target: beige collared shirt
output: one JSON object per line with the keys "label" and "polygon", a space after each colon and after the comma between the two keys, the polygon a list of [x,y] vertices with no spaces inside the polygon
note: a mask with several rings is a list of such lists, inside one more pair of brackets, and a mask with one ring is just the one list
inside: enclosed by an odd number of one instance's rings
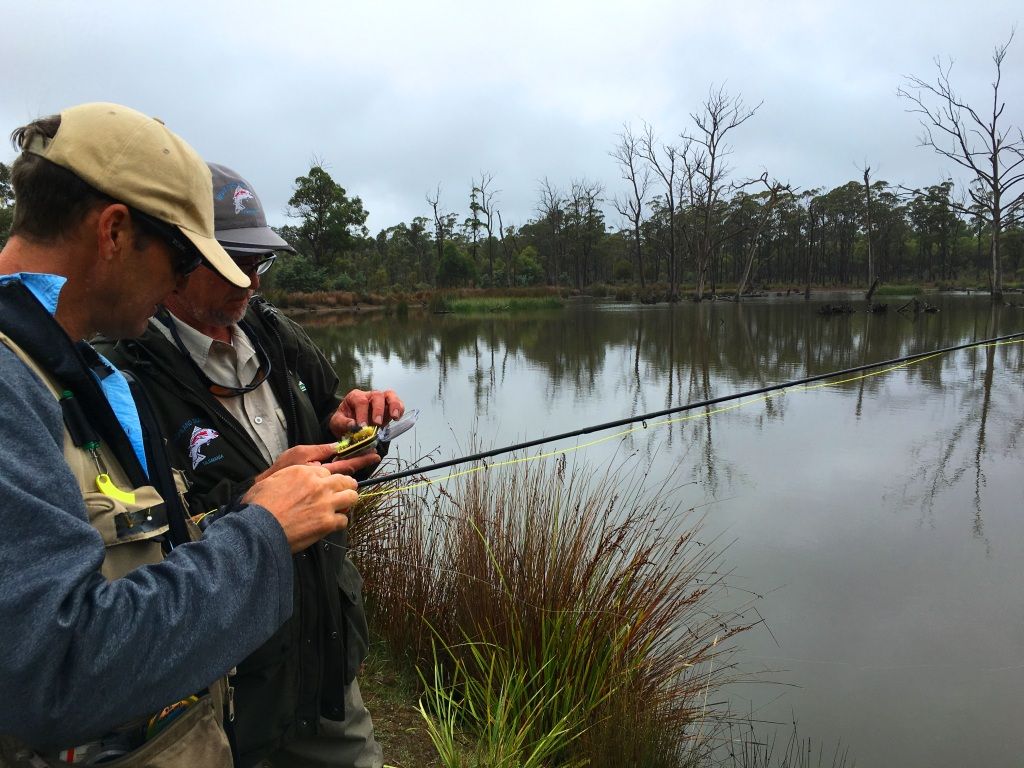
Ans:
{"label": "beige collared shirt", "polygon": [[[259,373],[259,358],[253,344],[237,324],[231,326],[231,343],[226,343],[209,337],[171,315],[183,344],[195,362],[213,382],[232,387],[248,386]],[[240,396],[217,398],[229,413],[244,427],[269,465],[287,448],[287,428],[285,416],[269,384],[265,382],[252,391]],[[173,343],[170,332],[161,322],[152,323]]]}

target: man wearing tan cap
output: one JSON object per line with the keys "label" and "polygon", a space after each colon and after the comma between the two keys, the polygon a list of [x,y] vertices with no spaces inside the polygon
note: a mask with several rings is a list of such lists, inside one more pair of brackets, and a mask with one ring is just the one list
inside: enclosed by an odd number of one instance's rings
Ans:
{"label": "man wearing tan cap", "polygon": [[157,768],[226,768],[233,763],[222,719],[231,699],[222,678],[236,663],[262,644],[292,612],[293,584],[291,554],[347,526],[345,512],[356,500],[354,480],[313,465],[287,467],[259,482],[201,535],[186,517],[143,400],[137,408],[127,381],[82,340],[101,334],[117,337],[139,334],[164,297],[204,261],[231,283],[243,288],[249,282],[214,239],[211,175],[195,151],[158,121],[116,104],[85,104],[15,130],[12,140],[23,151],[11,168],[16,204],[10,238],[0,254],[0,526],[0,766],[91,765],[119,758],[118,765]]}

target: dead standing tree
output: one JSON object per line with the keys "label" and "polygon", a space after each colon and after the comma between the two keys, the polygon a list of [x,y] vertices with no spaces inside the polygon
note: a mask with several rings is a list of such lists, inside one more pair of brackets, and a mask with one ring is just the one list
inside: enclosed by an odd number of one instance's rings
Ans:
{"label": "dead standing tree", "polygon": [[937,73],[934,83],[909,75],[897,94],[911,103],[908,111],[918,114],[923,131],[920,143],[964,168],[975,177],[968,193],[974,205],[951,202],[951,207],[965,216],[979,216],[985,220],[991,234],[990,290],[993,302],[1003,301],[1000,243],[1002,232],[1024,208],[1024,188],[1014,193],[1014,188],[1024,180],[1024,134],[1020,128],[1004,124],[1005,103],[1000,96],[1003,63],[1014,36],[1012,31],[1008,40],[994,49],[992,59],[995,65],[995,77],[992,83],[991,110],[982,114],[955,91],[950,81],[952,59],[944,65],[940,58],[935,59]]}
{"label": "dead standing tree", "polygon": [[437,267],[440,268],[443,258],[445,242],[454,229],[457,217],[455,213],[445,213],[440,204],[441,188],[439,183],[436,189],[434,196],[426,195],[426,201],[432,208],[434,223],[435,244],[437,259]]}
{"label": "dead standing tree", "polygon": [[678,301],[678,267],[676,229],[677,228],[676,215],[677,210],[676,181],[679,159],[679,147],[675,145],[659,145],[652,126],[645,123],[643,136],[639,139],[640,150],[643,157],[664,185],[664,195],[665,209],[668,219],[669,244],[668,252],[669,301]]}
{"label": "dead standing tree", "polygon": [[[479,210],[483,217],[483,225],[487,233],[488,274],[490,287],[494,287],[494,235],[495,201],[498,190],[490,190],[493,180],[493,174],[481,172],[479,181],[475,186],[479,194]],[[506,262],[505,277],[508,285],[508,266]]]}
{"label": "dead standing tree", "polygon": [[610,154],[619,165],[623,181],[627,182],[629,188],[625,196],[614,198],[614,206],[618,213],[629,221],[633,233],[635,262],[641,291],[645,291],[645,280],[641,231],[644,218],[644,208],[650,184],[650,168],[644,163],[640,139],[634,135],[628,125],[624,125],[623,130],[618,136],[619,141]]}
{"label": "dead standing tree", "polygon": [[696,300],[702,300],[712,257],[726,237],[722,237],[716,217],[726,196],[739,187],[749,184],[733,185],[727,181],[731,170],[725,162],[732,150],[725,142],[729,133],[752,117],[762,104],[748,109],[740,96],[730,96],[723,87],[712,87],[700,113],[690,113],[696,129],[690,134],[682,133],[683,145],[681,156],[684,173],[680,186],[689,208],[685,234],[695,261],[696,287]]}
{"label": "dead standing tree", "polygon": [[871,167],[865,163],[863,171],[865,202],[865,222],[867,254],[868,277],[867,281],[868,289],[865,299],[870,302],[876,289],[877,279],[875,275],[875,268],[872,249],[873,229],[871,215],[872,200],[871,195],[870,173]]}

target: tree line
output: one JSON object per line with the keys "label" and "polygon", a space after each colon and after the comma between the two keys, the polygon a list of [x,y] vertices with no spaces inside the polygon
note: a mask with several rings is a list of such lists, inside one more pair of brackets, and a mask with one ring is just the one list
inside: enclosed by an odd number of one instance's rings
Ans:
{"label": "tree line", "polygon": [[921,123],[920,143],[960,167],[966,181],[960,188],[948,177],[921,189],[874,178],[866,162],[858,177],[834,188],[796,189],[766,172],[745,178],[731,168],[732,142],[761,107],[713,86],[684,129],[664,139],[652,124],[624,125],[608,154],[621,172],[622,189],[609,192],[602,183],[583,177],[559,184],[545,177],[538,183],[534,216],[523,223],[504,222],[494,174],[485,172],[470,181],[462,211],[445,208],[439,187],[425,197],[425,214],[368,235],[362,200],[347,193],[319,163],[297,180],[290,210],[300,223],[280,230],[301,254],[280,276],[282,287],[389,288],[561,286],[582,290],[593,284],[623,283],[675,300],[686,285],[696,299],[728,291],[740,297],[750,286],[872,285],[878,280],[970,284],[985,280],[995,300],[1002,298],[1004,272],[1019,278],[1024,257],[1024,134],[1007,121],[1001,92],[1003,67],[1013,36],[993,50],[994,78],[987,106],[975,108],[959,95],[950,81],[951,65],[937,59],[934,80],[909,76],[897,92]]}
{"label": "tree line", "polygon": [[[920,189],[873,178],[866,162],[859,177],[834,188],[797,189],[764,171],[758,176],[739,176],[731,166],[732,142],[761,107],[713,86],[684,129],[664,138],[651,123],[623,126],[608,154],[621,173],[622,188],[609,192],[602,183],[583,177],[559,183],[543,177],[538,184],[534,216],[521,224],[503,220],[495,175],[486,171],[470,181],[462,210],[448,209],[438,186],[424,197],[424,214],[370,234],[363,200],[348,193],[319,161],[296,180],[287,213],[296,221],[277,230],[299,253],[281,260],[272,277],[275,288],[292,291],[418,289],[472,286],[495,288],[546,285],[583,290],[594,284],[631,284],[643,293],[678,300],[685,285],[697,300],[727,291],[738,296],[755,286],[872,285],[877,280],[958,284],[985,280],[995,300],[1002,298],[1004,272],[1017,279],[1024,264],[1024,133],[1007,121],[1001,92],[1003,67],[1012,36],[992,53],[995,70],[990,103],[976,109],[958,94],[950,80],[951,65],[937,59],[934,80],[908,76],[898,93],[922,124],[921,143],[961,168],[967,181],[959,189],[950,178]],[[8,229],[13,201],[8,167],[0,163],[0,236]]]}

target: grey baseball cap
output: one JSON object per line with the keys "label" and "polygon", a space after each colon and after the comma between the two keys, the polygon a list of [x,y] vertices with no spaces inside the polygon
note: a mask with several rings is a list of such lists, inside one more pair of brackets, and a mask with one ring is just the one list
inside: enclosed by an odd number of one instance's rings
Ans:
{"label": "grey baseball cap", "polygon": [[237,173],[223,165],[208,163],[213,178],[214,218],[215,237],[227,251],[262,253],[271,250],[295,251],[290,245],[267,225],[263,207],[251,185]]}

